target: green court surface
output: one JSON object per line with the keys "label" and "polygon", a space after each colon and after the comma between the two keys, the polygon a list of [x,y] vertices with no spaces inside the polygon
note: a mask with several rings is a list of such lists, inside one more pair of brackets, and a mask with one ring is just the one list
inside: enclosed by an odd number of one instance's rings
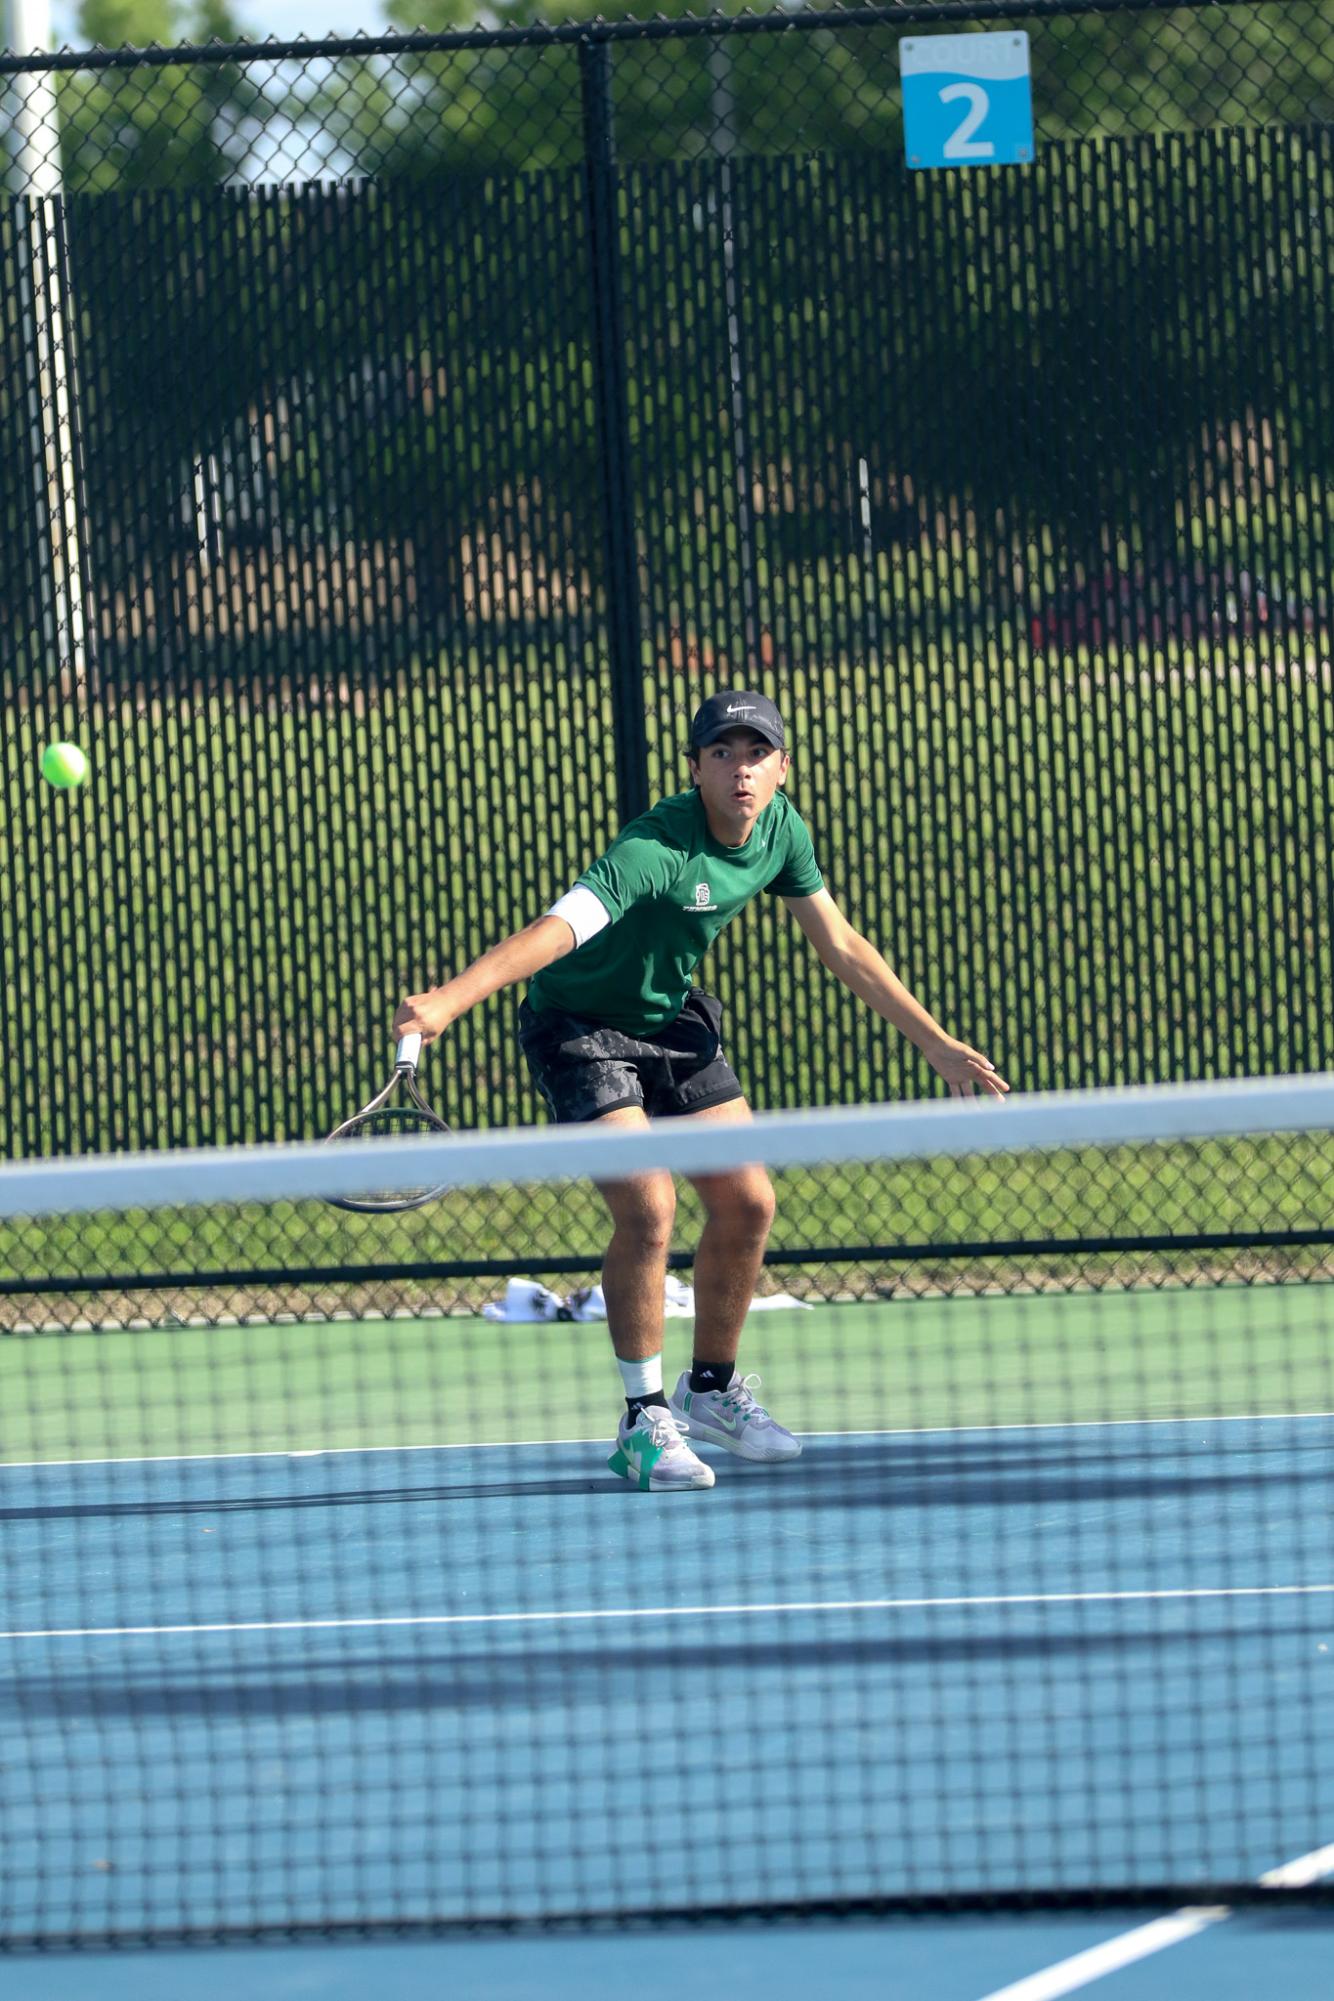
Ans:
{"label": "green court surface", "polygon": [[[348,1320],[12,1335],[0,1343],[4,1462],[608,1438],[621,1400],[604,1323],[500,1324],[478,1317]],[[833,1305],[752,1315],[740,1365],[763,1376],[763,1395],[789,1425],[802,1432],[1097,1422],[1329,1410],[1334,1399],[1329,1328],[1334,1318],[1334,1292],[1324,1283],[1097,1294],[1056,1294]],[[690,1356],[690,1322],[669,1320],[666,1350],[668,1382]]]}

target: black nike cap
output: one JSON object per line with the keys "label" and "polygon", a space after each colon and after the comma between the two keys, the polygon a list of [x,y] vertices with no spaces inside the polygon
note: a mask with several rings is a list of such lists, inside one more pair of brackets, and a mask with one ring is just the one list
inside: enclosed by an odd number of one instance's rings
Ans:
{"label": "black nike cap", "polygon": [[690,731],[690,749],[700,749],[732,730],[739,728],[751,729],[778,750],[786,749],[784,724],[776,705],[761,693],[751,690],[724,690],[706,699],[695,715]]}

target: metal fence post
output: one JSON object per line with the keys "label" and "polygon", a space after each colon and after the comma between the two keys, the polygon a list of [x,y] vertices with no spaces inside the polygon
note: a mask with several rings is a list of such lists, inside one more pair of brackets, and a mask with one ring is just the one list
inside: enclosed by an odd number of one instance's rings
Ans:
{"label": "metal fence post", "polygon": [[609,41],[591,38],[580,44],[587,211],[593,291],[593,345],[601,510],[605,557],[615,758],[620,810],[626,820],[646,810],[649,802],[639,582],[630,451],[628,389],[619,239],[612,97],[612,51]]}

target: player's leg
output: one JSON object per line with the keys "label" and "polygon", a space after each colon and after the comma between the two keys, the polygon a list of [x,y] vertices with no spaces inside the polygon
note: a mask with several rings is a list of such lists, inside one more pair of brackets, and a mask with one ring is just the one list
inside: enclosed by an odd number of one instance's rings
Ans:
{"label": "player's leg", "polygon": [[[596,1184],[610,1212],[614,1229],[604,1258],[602,1282],[613,1346],[617,1359],[631,1364],[660,1357],[663,1345],[665,1277],[675,1211],[675,1191],[670,1173],[647,1173],[616,1182]],[[596,1129],[643,1128],[650,1123],[641,1107],[625,1107],[596,1119]]]}
{"label": "player's leg", "polygon": [[[755,1399],[759,1377],[740,1377],[736,1362],[743,1326],[756,1288],[774,1212],[774,1192],[766,1170],[757,1165],[720,1174],[689,1176],[703,1203],[707,1217],[694,1261],[695,1329],[691,1370],[679,1378],[670,1406],[697,1439],[718,1444],[743,1457],[775,1463],[800,1457],[801,1444]],[[744,1098],[739,1097],[687,1115],[702,1122],[736,1125],[752,1117]]]}
{"label": "player's leg", "polygon": [[[675,1209],[675,1191],[670,1173],[650,1173],[615,1182],[596,1184],[610,1212],[614,1230],[604,1259],[602,1282],[609,1327],[627,1404],[609,1464],[613,1470],[642,1490],[669,1491],[712,1486],[713,1471],[691,1451],[683,1436],[688,1427],[672,1412],[665,1392],[662,1361],[665,1280]],[[623,1107],[595,1120],[598,1128],[644,1126],[649,1122],[641,1108]]]}
{"label": "player's leg", "polygon": [[[519,1040],[534,1081],[552,1119],[558,1124],[606,1129],[647,1125],[634,1039],[551,1009],[538,1015],[526,1000],[519,1009]],[[649,1174],[600,1187],[612,1215],[613,1231],[602,1276],[617,1360],[640,1362],[662,1353],[663,1285],[675,1204],[671,1175]]]}
{"label": "player's leg", "polygon": [[[707,1216],[694,1259],[695,1325],[694,1354],[699,1363],[710,1364],[730,1377],[736,1358],[744,1322],[755,1290],[774,1213],[774,1193],[767,1172],[760,1165],[719,1174],[689,1176],[701,1199]],[[751,1114],[745,1099],[739,1098],[689,1115],[693,1124],[735,1125],[750,1122]]]}
{"label": "player's leg", "polygon": [[[613,1346],[627,1401],[610,1462],[612,1469],[643,1491],[712,1486],[714,1473],[690,1451],[664,1394],[662,1363],[665,1275],[675,1204],[670,1174],[647,1174],[599,1185],[614,1225],[602,1274]],[[536,1084],[553,1119],[562,1124],[633,1127],[646,1124],[641,1067],[661,1068],[660,1056],[633,1038],[551,1010],[537,1015],[525,1001],[519,1012],[520,1042]]]}

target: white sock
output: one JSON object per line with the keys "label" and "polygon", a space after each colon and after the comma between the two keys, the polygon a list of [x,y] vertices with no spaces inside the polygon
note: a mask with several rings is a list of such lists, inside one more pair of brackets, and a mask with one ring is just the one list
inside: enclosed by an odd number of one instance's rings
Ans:
{"label": "white sock", "polygon": [[622,1379],[626,1398],[641,1397],[663,1392],[663,1377],[662,1356],[661,1354],[642,1360],[624,1360],[618,1357],[617,1363]]}

